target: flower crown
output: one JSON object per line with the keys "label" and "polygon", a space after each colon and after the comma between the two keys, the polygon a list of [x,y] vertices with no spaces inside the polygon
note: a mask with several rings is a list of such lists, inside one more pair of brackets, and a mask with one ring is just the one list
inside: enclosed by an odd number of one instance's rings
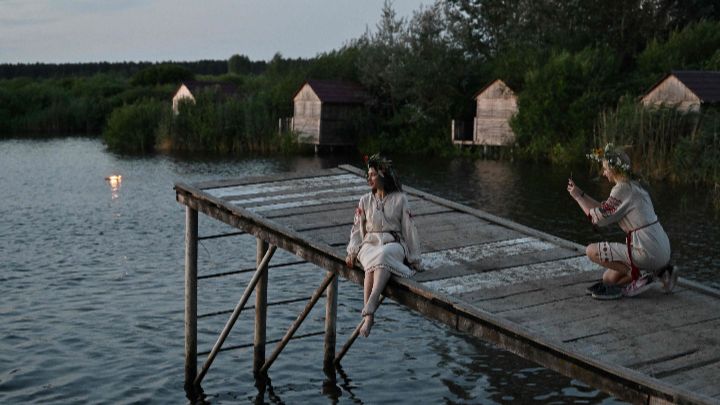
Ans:
{"label": "flower crown", "polygon": [[373,167],[377,168],[381,172],[386,172],[390,169],[392,165],[392,161],[382,156],[378,152],[369,157],[366,155],[364,158],[368,168]]}
{"label": "flower crown", "polygon": [[613,143],[609,143],[603,148],[597,148],[592,150],[586,157],[591,160],[601,163],[605,160],[607,161],[609,166],[625,175],[629,175],[631,170],[631,166],[629,162],[625,161],[621,155],[621,151],[615,147]]}

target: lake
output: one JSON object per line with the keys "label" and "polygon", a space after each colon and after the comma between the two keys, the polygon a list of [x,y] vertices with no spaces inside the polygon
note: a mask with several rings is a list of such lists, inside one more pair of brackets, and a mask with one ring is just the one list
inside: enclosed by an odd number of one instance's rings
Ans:
{"label": "lake", "polygon": [[[282,173],[348,164],[361,165],[360,155],[228,158],[160,156],[137,157],[112,154],[97,139],[71,138],[64,139],[0,141],[0,213],[2,220],[0,227],[0,403],[146,403],[169,404],[188,403],[183,388],[184,207],[176,203],[173,183]],[[269,371],[270,381],[264,392],[257,389],[252,376],[252,348],[221,352],[203,382],[207,402],[215,404],[250,403],[443,403],[452,404],[524,402],[555,403],[618,403],[604,393],[445,327],[388,301],[379,309],[371,338],[358,340],[343,360],[336,384],[328,388],[322,368],[323,336],[315,336],[291,342]],[[569,169],[583,190],[600,200],[611,188],[586,166],[571,169],[491,160],[397,158],[395,164],[405,184],[580,243],[607,238],[623,240],[619,230],[595,234],[565,189]],[[681,187],[652,182],[652,193],[659,218],[671,237],[674,261],[682,268],[682,276],[720,289],[719,218],[704,188]],[[255,266],[255,239],[239,236],[201,241],[198,252],[200,275]],[[269,301],[308,298],[319,283],[325,272],[310,264],[271,269]],[[200,314],[233,309],[250,277],[249,273],[200,281],[198,303]],[[338,345],[343,343],[359,320],[363,294],[360,287],[341,280],[338,313]],[[301,301],[268,309],[268,340],[280,338],[306,303]],[[198,334],[200,352],[210,350],[228,315],[200,318]],[[225,345],[252,343],[252,315],[243,314]],[[297,334],[312,333],[323,329],[325,302],[322,298]],[[200,214],[200,235],[228,232],[232,229]],[[272,262],[294,260],[287,252],[278,252]],[[122,175],[119,183],[106,180],[110,175]]]}

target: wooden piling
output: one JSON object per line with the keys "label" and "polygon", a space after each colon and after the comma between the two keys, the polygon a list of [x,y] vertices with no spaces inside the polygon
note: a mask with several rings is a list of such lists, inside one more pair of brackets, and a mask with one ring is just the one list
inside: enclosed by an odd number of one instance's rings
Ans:
{"label": "wooden piling", "polygon": [[[341,361],[344,356],[348,351],[359,335],[361,329],[365,322],[365,318],[364,316],[355,328],[345,344],[343,346],[338,354],[334,359],[333,362],[335,366],[339,365]],[[378,302],[378,308],[385,298],[385,296],[381,296]]]}
{"label": "wooden piling", "polygon": [[[263,271],[259,279],[255,289],[256,304],[255,305],[255,326],[254,349],[253,372],[257,374],[265,362],[266,329],[267,311],[267,301],[268,271]],[[258,238],[257,243],[256,264],[259,267],[268,249],[268,243]]]}
{"label": "wooden piling", "polygon": [[320,285],[313,294],[302,312],[293,323],[262,368],[260,373],[266,373],[269,368],[279,355],[305,319],[328,286],[336,276],[334,272],[327,272],[327,274]]}
{"label": "wooden piling", "polygon": [[245,290],[241,298],[211,351],[199,374],[195,377],[194,385],[198,386],[201,382],[221,348],[230,331],[234,325],[236,321],[263,273],[267,271],[267,265],[276,250],[276,245],[271,245],[263,258],[256,271]]}
{"label": "wooden piling", "polygon": [[197,370],[197,256],[198,234],[198,213],[194,208],[186,207],[185,255],[185,370],[185,388],[186,392],[193,391]]}
{"label": "wooden piling", "polygon": [[[338,277],[333,277],[332,281],[328,286],[326,293],[326,309],[325,328],[324,351],[324,360],[323,367],[326,373],[334,376],[334,364],[336,340],[337,308],[338,290]],[[329,275],[333,272],[328,272],[328,277]]]}

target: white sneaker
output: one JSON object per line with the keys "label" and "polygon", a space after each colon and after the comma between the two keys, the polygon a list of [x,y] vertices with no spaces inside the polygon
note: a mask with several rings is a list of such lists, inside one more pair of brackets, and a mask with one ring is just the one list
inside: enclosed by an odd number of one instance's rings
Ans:
{"label": "white sneaker", "polygon": [[647,274],[633,281],[629,284],[623,288],[623,295],[627,297],[633,297],[639,295],[644,292],[651,288],[653,280],[652,276]]}

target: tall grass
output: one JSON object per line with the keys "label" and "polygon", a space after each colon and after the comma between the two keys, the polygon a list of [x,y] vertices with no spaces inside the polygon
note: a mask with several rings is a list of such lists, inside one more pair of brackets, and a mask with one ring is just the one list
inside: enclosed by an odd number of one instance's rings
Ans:
{"label": "tall grass", "polygon": [[645,108],[630,98],[625,96],[615,110],[603,112],[599,118],[594,138],[595,145],[601,146],[609,142],[625,146],[634,163],[634,170],[646,177],[656,179],[666,179],[680,183],[713,184],[720,182],[720,140],[718,134],[720,127],[720,115],[717,110],[709,109],[702,112],[684,112],[665,107]]}
{"label": "tall grass", "polygon": [[181,102],[178,114],[164,114],[160,123],[157,144],[159,149],[169,151],[196,152],[207,152],[225,154],[239,154],[251,152],[292,152],[297,150],[297,137],[290,133],[279,134],[277,130],[278,115],[272,111],[270,103],[260,94],[251,95],[244,97],[218,98],[216,94],[200,94],[194,102]]}

